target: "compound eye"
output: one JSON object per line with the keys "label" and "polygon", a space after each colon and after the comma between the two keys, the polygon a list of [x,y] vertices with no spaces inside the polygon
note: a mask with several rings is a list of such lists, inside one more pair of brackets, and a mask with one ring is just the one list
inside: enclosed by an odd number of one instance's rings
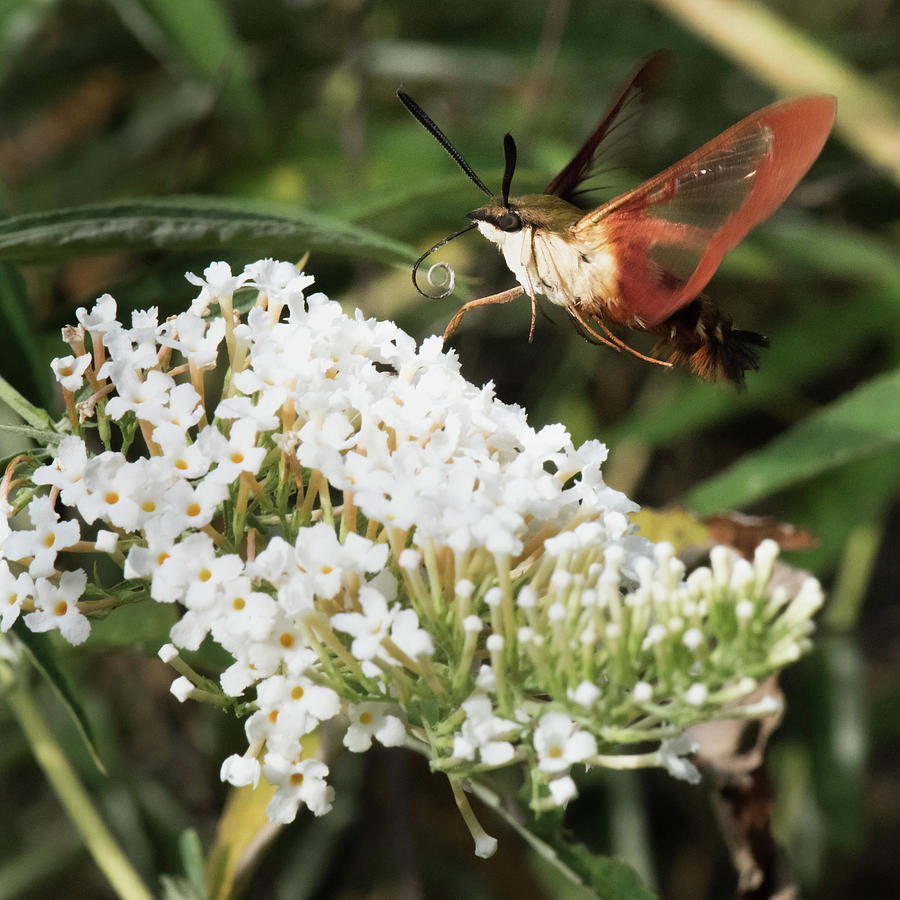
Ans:
{"label": "compound eye", "polygon": [[514,232],[522,229],[522,221],[518,213],[512,210],[507,210],[500,218],[497,224],[500,229],[506,232]]}

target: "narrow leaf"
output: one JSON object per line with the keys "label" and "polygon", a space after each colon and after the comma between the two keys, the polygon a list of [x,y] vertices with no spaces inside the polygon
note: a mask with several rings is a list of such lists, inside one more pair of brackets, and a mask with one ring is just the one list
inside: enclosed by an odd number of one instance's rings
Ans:
{"label": "narrow leaf", "polygon": [[50,685],[72,718],[88,752],[100,772],[106,774],[106,769],[100,757],[91,728],[69,676],[60,666],[58,653],[48,635],[31,632],[20,619],[14,623],[13,630],[22,643],[31,660]]}
{"label": "narrow leaf", "polygon": [[744,505],[813,476],[853,461],[863,459],[900,444],[900,370],[878,377],[848,393],[829,406],[815,413],[761,450],[745,457],[722,473],[700,484],[684,498],[685,505],[701,514]]}
{"label": "narrow leaf", "polygon": [[[0,375],[0,401],[8,406],[23,420],[42,435],[53,435],[51,419],[45,411],[32,404],[24,397],[8,382]],[[15,426],[4,426],[8,429],[15,430]]]}
{"label": "narrow leaf", "polygon": [[35,441],[42,446],[46,446],[57,442],[61,439],[61,435],[55,432],[49,430],[33,428],[28,426],[0,423],[0,432],[5,432],[14,434],[18,434]]}
{"label": "narrow leaf", "polygon": [[184,197],[111,202],[22,215],[0,221],[0,259],[14,259],[24,262],[43,262],[122,251],[162,249],[188,251],[233,249],[290,259],[309,251],[364,257],[390,263],[412,263],[418,255],[407,246],[369,230],[307,211],[285,206],[239,200],[188,196]]}

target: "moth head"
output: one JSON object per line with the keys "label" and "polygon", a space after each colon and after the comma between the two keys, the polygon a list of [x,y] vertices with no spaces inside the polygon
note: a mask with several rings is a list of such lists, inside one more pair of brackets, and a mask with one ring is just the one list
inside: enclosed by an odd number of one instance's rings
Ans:
{"label": "moth head", "polygon": [[519,211],[516,207],[510,204],[508,200],[505,204],[500,197],[494,197],[488,204],[468,213],[467,217],[477,224],[486,223],[506,233],[514,233],[520,231],[525,224]]}
{"label": "moth head", "polygon": [[540,230],[562,233],[583,214],[580,210],[559,197],[547,194],[532,194],[505,199],[500,196],[493,197],[484,205],[468,213],[467,217],[477,225],[482,233],[492,238],[512,235],[527,227]]}
{"label": "moth head", "polygon": [[502,183],[501,196],[492,196],[488,204],[469,213],[467,217],[477,224],[481,222],[485,222],[506,233],[514,233],[521,230],[524,223],[521,215],[514,202],[510,202],[509,193],[516,164],[517,153],[515,141],[508,132],[504,138],[505,168]]}
{"label": "moth head", "polygon": [[429,286],[437,287],[431,280],[435,270],[441,270],[448,279],[437,294],[429,294],[422,290],[417,281],[417,273],[420,265],[436,250],[454,238],[477,226],[482,233],[492,241],[498,242],[498,237],[502,238],[522,230],[525,223],[515,202],[510,200],[509,193],[517,159],[516,143],[509,132],[504,137],[505,166],[500,196],[494,196],[450,142],[436,124],[410,96],[402,91],[398,91],[398,97],[416,119],[426,128],[476,186],[491,198],[487,205],[469,214],[472,224],[440,241],[419,257],[413,267],[412,276],[416,289],[425,296],[437,299],[448,295],[454,289],[452,272],[446,264],[438,263],[428,269]]}

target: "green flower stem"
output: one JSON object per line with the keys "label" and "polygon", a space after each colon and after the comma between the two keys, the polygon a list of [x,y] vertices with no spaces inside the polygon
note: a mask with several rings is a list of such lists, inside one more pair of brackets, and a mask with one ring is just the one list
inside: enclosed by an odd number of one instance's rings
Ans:
{"label": "green flower stem", "polygon": [[323,477],[318,486],[318,494],[321,513],[323,521],[334,527],[334,514],[331,501],[330,492],[330,486]]}
{"label": "green flower stem", "polygon": [[[120,848],[65,756],[58,742],[48,726],[27,685],[11,678],[4,695],[31,747],[33,754],[96,863],[120,897],[129,900],[153,900],[153,896]],[[0,675],[0,679],[7,681],[8,676]]]}
{"label": "green flower stem", "polygon": [[426,585],[419,568],[409,570],[404,568],[401,572],[404,583],[407,589],[410,601],[416,605],[418,614],[425,617],[432,622],[437,620],[436,610],[432,592]]}
{"label": "green flower stem", "polygon": [[454,673],[453,680],[453,687],[454,691],[461,690],[470,676],[472,668],[472,662],[479,634],[475,631],[469,631],[465,633],[464,641],[458,664]]}
{"label": "green flower stem", "polygon": [[149,454],[156,456],[161,455],[162,452],[158,445],[152,439],[152,435],[154,427],[151,423],[146,420],[138,419],[139,427]]}
{"label": "green flower stem", "polygon": [[74,398],[74,394],[70,391],[63,389],[63,395],[65,403],[67,416],[71,427],[74,433],[79,433],[79,427],[78,414],[75,405]]}
{"label": "green flower stem", "polygon": [[189,374],[191,383],[194,388],[201,399],[199,404],[199,408],[201,415],[197,426],[202,429],[208,424],[208,419],[206,414],[205,387],[203,371],[196,363],[193,359],[189,359]]}
{"label": "green flower stem", "polygon": [[496,852],[497,840],[487,834],[476,818],[462,787],[458,779],[450,777],[449,781],[452,792],[458,808],[469,831],[475,843],[475,854],[481,858],[488,858]]}
{"label": "green flower stem", "polygon": [[493,554],[497,572],[498,584],[502,592],[502,598],[501,607],[504,633],[509,651],[509,658],[513,660],[516,646],[516,625],[510,573],[511,560],[509,554]]}
{"label": "green flower stem", "polygon": [[658,767],[661,763],[661,757],[658,751],[636,754],[599,754],[590,758],[586,762],[591,765],[601,766],[612,769],[627,770]]}
{"label": "green flower stem", "polygon": [[234,334],[235,322],[233,304],[233,298],[229,296],[218,297],[221,316],[225,324],[225,339],[230,366],[228,381],[229,389],[231,380],[231,373],[236,370],[236,365],[239,365],[244,361],[236,359],[236,352],[237,348],[236,341]]}
{"label": "green flower stem", "polygon": [[423,555],[429,582],[430,594],[430,607],[432,612],[442,606],[442,600],[443,592],[439,568],[434,543],[430,538],[423,541]]}
{"label": "green flower stem", "polygon": [[190,694],[190,699],[198,702],[202,702],[223,708],[227,706],[231,703],[230,699],[226,697],[220,692],[215,692],[207,691],[194,687]]}
{"label": "green flower stem", "polygon": [[340,525],[340,538],[342,542],[345,541],[348,532],[357,532],[357,521],[356,508],[353,501],[353,492],[345,488],[343,492],[343,500]]}
{"label": "green flower stem", "polygon": [[631,728],[604,727],[599,730],[604,741],[613,744],[641,743],[659,740],[676,736],[680,732],[677,727],[670,725],[658,725],[649,719],[644,722],[644,727],[637,725]]}
{"label": "green flower stem", "polygon": [[319,495],[320,488],[323,478],[320,472],[313,470],[309,473],[308,481],[306,487],[306,493],[300,511],[299,518],[300,522],[305,523],[309,521],[311,516],[313,506],[316,499]]}
{"label": "green flower stem", "polygon": [[505,646],[499,649],[489,648],[490,659],[496,682],[496,691],[498,699],[498,711],[502,716],[511,717],[515,714],[511,701],[510,693],[506,675]]}
{"label": "green flower stem", "polygon": [[334,666],[329,660],[323,644],[336,656],[361,683],[368,685],[370,681],[364,674],[359,662],[341,643],[328,624],[325,618],[317,614],[312,614],[299,621],[299,626],[304,636],[310,645],[316,652],[328,670],[334,672]]}

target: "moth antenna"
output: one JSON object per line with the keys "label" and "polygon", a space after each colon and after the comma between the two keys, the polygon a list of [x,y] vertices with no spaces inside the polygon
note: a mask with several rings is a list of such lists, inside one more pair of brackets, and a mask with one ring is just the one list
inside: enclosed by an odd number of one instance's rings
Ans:
{"label": "moth antenna", "polygon": [[410,112],[429,132],[448,153],[467,176],[471,179],[473,183],[487,195],[492,197],[492,192],[488,189],[457,150],[453,146],[438,126],[410,96],[404,92],[397,90],[397,96]]}
{"label": "moth antenna", "polygon": [[[429,299],[442,299],[448,296],[453,292],[455,285],[455,273],[451,266],[445,262],[438,262],[429,267],[426,277],[429,287],[438,289],[440,293],[432,295],[422,290],[417,281],[417,272],[423,261],[435,251],[453,239],[460,236],[476,227],[474,222],[438,242],[418,258],[412,269],[412,280],[415,288],[421,295]],[[446,279],[443,284],[436,284],[434,277],[435,270],[440,270],[445,273]]]}
{"label": "moth antenna", "polygon": [[517,156],[517,150],[515,142],[511,134],[507,133],[504,138],[505,168],[502,183],[502,199],[505,206],[508,206],[509,192],[516,164]]}

